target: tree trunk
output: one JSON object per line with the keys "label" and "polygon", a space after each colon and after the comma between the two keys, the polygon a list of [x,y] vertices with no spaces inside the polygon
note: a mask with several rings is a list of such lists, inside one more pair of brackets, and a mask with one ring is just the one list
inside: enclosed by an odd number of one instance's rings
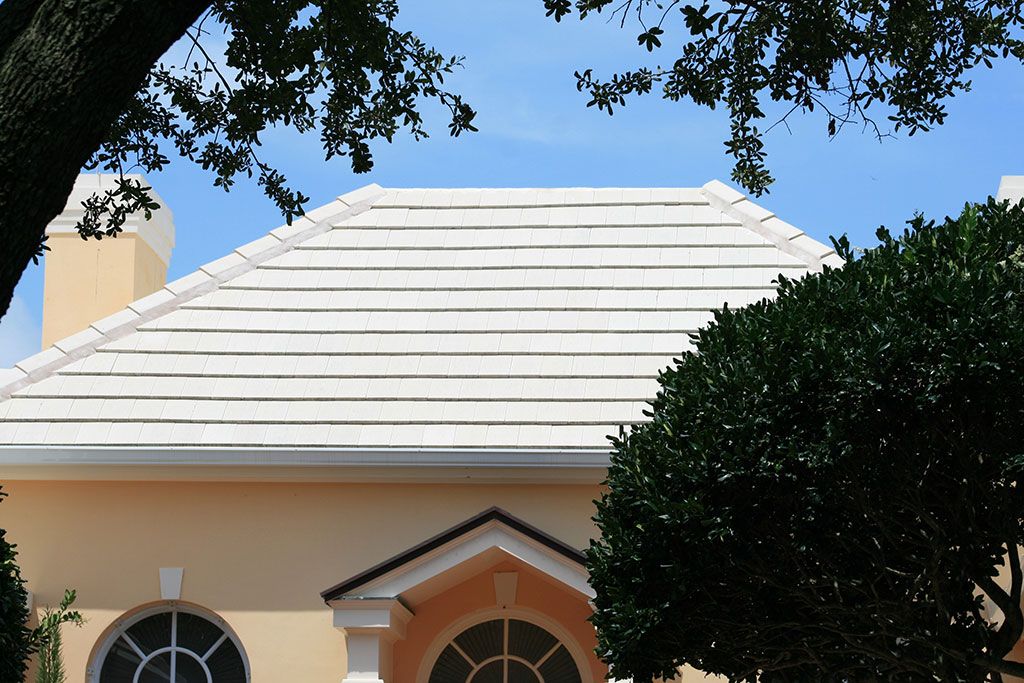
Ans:
{"label": "tree trunk", "polygon": [[159,58],[210,5],[213,0],[1,0],[0,5],[0,318],[6,313],[18,280],[37,249],[47,224],[62,211],[80,169],[102,142],[108,130],[141,86],[147,74]]}

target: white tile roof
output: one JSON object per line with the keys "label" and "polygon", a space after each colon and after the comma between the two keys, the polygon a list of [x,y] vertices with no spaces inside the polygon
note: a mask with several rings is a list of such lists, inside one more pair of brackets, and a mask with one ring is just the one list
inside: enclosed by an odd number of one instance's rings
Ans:
{"label": "white tile roof", "polygon": [[692,189],[383,189],[372,185],[349,194],[203,268],[22,363],[0,381],[0,446],[478,449],[604,449],[618,425],[644,420],[642,411],[656,391],[656,373],[689,345],[689,335],[712,319],[712,309],[742,305],[772,295],[776,275],[798,276],[837,259],[831,250],[719,182]]}

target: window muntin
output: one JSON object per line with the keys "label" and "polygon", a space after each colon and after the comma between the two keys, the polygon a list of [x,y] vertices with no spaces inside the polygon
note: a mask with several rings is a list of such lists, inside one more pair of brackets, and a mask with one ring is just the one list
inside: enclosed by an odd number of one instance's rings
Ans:
{"label": "window muntin", "polygon": [[186,608],[175,606],[156,611],[148,610],[121,624],[110,637],[98,667],[98,676],[92,679],[101,683],[242,683],[249,681],[248,668],[237,639],[218,623],[216,617],[208,617]]}
{"label": "window muntin", "polygon": [[431,670],[429,683],[581,683],[581,676],[575,661],[565,645],[544,629],[532,623],[514,618],[501,618],[489,620],[468,628],[455,637],[442,651]]}

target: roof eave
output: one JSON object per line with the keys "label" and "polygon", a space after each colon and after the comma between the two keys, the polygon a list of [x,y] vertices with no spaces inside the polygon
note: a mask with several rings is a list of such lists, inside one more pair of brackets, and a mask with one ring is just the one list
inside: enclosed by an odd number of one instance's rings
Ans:
{"label": "roof eave", "polygon": [[0,480],[85,480],[298,481],[371,482],[491,482],[599,484],[605,477],[609,456],[608,450],[475,449],[328,448],[318,449],[272,448],[167,448],[44,446],[1,446],[0,451]]}

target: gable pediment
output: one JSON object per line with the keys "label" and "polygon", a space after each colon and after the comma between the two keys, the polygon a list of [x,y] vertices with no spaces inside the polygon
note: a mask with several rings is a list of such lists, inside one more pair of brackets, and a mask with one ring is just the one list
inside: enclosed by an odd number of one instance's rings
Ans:
{"label": "gable pediment", "polygon": [[493,507],[323,591],[320,596],[329,603],[340,600],[399,599],[415,590],[419,601],[451,585],[453,577],[460,577],[501,560],[510,558],[531,568],[588,600],[595,595],[588,584],[583,553],[501,509]]}

